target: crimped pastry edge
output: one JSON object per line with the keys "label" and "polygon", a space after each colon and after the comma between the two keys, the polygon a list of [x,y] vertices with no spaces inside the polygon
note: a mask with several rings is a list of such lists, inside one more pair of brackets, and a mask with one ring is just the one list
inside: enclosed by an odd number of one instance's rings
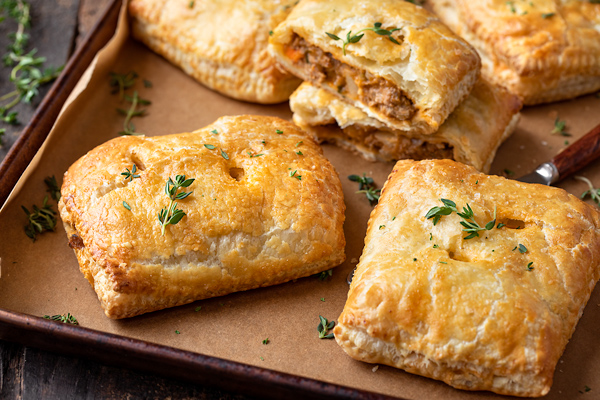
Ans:
{"label": "crimped pastry edge", "polygon": [[[196,301],[225,295],[236,292],[243,291],[280,284],[296,279],[312,275],[341,264],[345,259],[344,247],[317,263],[306,264],[302,269],[287,270],[278,275],[274,275],[271,280],[260,282],[241,282],[236,286],[231,286],[217,290],[206,292],[202,295],[189,296],[185,298],[167,298],[157,303],[157,298],[152,295],[142,295],[135,293],[120,293],[113,288],[114,283],[103,268],[92,258],[87,246],[81,249],[73,248],[78,261],[80,270],[96,293],[106,316],[112,319],[121,319],[128,318],[146,313],[188,304]],[[68,213],[62,200],[59,204],[59,210],[67,236],[78,235],[77,230],[71,225]]]}
{"label": "crimped pastry edge", "polygon": [[376,364],[382,364],[401,369],[414,374],[443,381],[449,385],[459,389],[475,391],[482,390],[491,390],[496,393],[524,397],[537,397],[546,395],[550,390],[552,382],[538,376],[535,372],[515,374],[510,377],[495,375],[491,369],[469,363],[459,362],[452,363],[444,362],[438,363],[418,352],[406,350],[390,342],[370,336],[364,329],[352,326],[348,326],[343,323],[338,323],[334,329],[335,340],[350,357],[360,361]]}
{"label": "crimped pastry edge", "polygon": [[[469,28],[464,20],[460,17],[458,7],[451,7],[452,1],[431,1],[430,6],[439,18],[455,32],[471,44],[477,50],[482,64],[481,73],[484,78],[495,84],[506,87],[510,91],[521,97],[524,105],[535,105],[571,99],[583,95],[595,92],[600,89],[600,76],[596,75],[584,76],[561,70],[559,79],[545,80],[541,81],[537,73],[520,74],[519,71],[496,56],[492,45],[479,37]],[[593,56],[588,54],[583,58],[574,59],[570,57],[568,63],[573,64],[584,64],[591,65]],[[535,68],[540,72],[545,72],[551,69],[558,69],[560,65],[547,66],[541,64]],[[597,55],[595,63],[600,64],[600,56]]]}

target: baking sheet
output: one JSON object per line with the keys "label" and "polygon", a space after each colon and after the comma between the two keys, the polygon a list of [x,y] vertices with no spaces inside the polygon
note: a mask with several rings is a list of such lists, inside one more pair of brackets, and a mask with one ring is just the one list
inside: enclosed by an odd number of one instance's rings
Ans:
{"label": "baking sheet", "polygon": [[[124,119],[115,109],[124,106],[109,88],[109,72],[136,71],[140,76],[136,87],[141,97],[152,100],[147,116],[134,119],[137,130],[150,136],[194,130],[212,122],[221,115],[260,114],[291,118],[288,105],[264,106],[234,101],[206,89],[142,45],[128,38],[127,26],[122,21],[114,39],[100,55],[71,98],[45,144],[0,213],[0,308],[38,316],[70,312],[86,327],[310,378],[385,394],[413,399],[508,398],[485,392],[466,392],[453,389],[442,383],[383,366],[377,367],[352,360],[331,340],[319,340],[317,333],[318,315],[335,320],[343,308],[347,293],[346,276],[355,266],[361,253],[367,220],[372,208],[364,196],[356,193],[357,185],[346,178],[350,174],[368,174],[381,186],[394,164],[367,162],[348,152],[326,145],[323,149],[340,174],[347,206],[345,224],[347,261],[335,269],[332,277],[324,281],[311,277],[272,287],[206,300],[121,321],[114,321],[105,317],[94,292],[81,273],[62,227],[58,225],[56,233],[42,234],[34,244],[24,233],[26,218],[20,206],[41,205],[45,192],[44,177],[54,175],[59,179],[71,163],[97,145],[117,136]],[[552,156],[600,122],[600,99],[591,95],[579,99],[525,110],[517,132],[500,148],[491,173],[501,174],[507,168],[519,177]],[[591,387],[585,397],[592,398],[600,391],[600,351],[597,345],[600,334],[600,291],[596,288],[572,339],[556,369],[554,386],[547,399],[573,398]],[[557,116],[567,121],[567,130],[573,137],[550,135]],[[577,196],[586,188],[583,183],[570,179],[560,185]],[[600,162],[580,172],[600,185]],[[153,88],[145,88],[141,79],[151,80]],[[269,344],[261,344],[268,337]]]}

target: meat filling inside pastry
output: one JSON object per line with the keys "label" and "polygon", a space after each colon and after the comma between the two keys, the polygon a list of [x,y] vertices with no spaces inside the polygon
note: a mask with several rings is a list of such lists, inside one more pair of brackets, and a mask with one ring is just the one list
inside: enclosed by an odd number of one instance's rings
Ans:
{"label": "meat filling inside pastry", "polygon": [[318,47],[309,45],[305,40],[294,33],[294,37],[290,44],[285,46],[284,51],[286,55],[294,64],[297,68],[306,70],[311,83],[318,86],[327,86],[335,88],[340,94],[357,100],[375,109],[386,116],[399,120],[406,120],[411,118],[415,110],[411,100],[391,81],[360,70],[336,60],[330,53],[326,53]]}
{"label": "meat filling inside pastry", "polygon": [[400,130],[415,131],[425,134],[434,132],[456,106],[468,95],[479,75],[480,61],[474,49],[423,8],[409,2],[392,0],[302,0],[275,30],[269,40],[271,52],[285,68],[302,79],[330,92],[359,108],[369,116]]}
{"label": "meat filling inside pastry", "polygon": [[302,84],[290,98],[290,106],[294,113],[294,122],[305,130],[316,136],[318,140],[330,142],[346,149],[355,151],[368,160],[393,161],[400,159],[453,159],[471,165],[484,172],[489,170],[497,149],[500,145],[513,131],[519,119],[521,102],[517,96],[509,93],[504,89],[480,80],[465,101],[458,106],[436,133],[426,135],[394,129],[379,121],[366,115],[363,111],[340,99],[327,91],[318,88],[306,82]]}
{"label": "meat filling inside pastry", "polygon": [[378,204],[369,219],[364,249],[352,281],[346,304],[334,330],[336,340],[349,355],[358,360],[389,365],[413,373],[443,381],[456,388],[471,390],[487,390],[502,394],[520,396],[543,396],[550,390],[555,369],[600,275],[600,214],[598,210],[559,188],[523,183],[477,172],[474,168],[449,160],[403,161],[397,163],[385,184]]}
{"label": "meat filling inside pastry", "polygon": [[155,137],[130,136],[117,138],[98,146],[73,164],[65,174],[59,206],[61,218],[83,273],[95,290],[108,317],[123,318],[233,292],[276,284],[327,270],[343,262],[345,242],[343,228],[345,206],[339,177],[316,142],[292,123],[273,117],[237,116],[220,118],[214,124],[194,132]]}

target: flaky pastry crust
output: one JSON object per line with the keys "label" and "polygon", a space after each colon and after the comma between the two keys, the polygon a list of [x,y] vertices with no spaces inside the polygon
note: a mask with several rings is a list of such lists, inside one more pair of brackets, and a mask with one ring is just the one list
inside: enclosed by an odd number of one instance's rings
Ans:
{"label": "flaky pastry crust", "polygon": [[269,32],[283,20],[294,4],[294,0],[259,0],[247,1],[225,0],[196,0],[192,2],[185,0],[131,0],[129,4],[133,36],[164,57],[203,84],[214,90],[236,99],[267,104],[285,101],[301,81],[279,67],[267,50]]}
{"label": "flaky pastry crust", "polygon": [[[239,116],[221,118],[211,125],[193,132],[157,137],[121,137],[102,144],[75,162],[65,174],[59,204],[60,214],[83,273],[95,290],[108,317],[123,318],[233,292],[271,285],[314,274],[338,265],[345,259],[343,226],[345,206],[339,177],[316,143],[292,123],[274,117]],[[188,189],[194,192],[177,203],[186,214],[177,224],[167,226],[163,237],[158,218],[159,211],[170,204],[164,185],[178,175],[196,179]],[[127,179],[120,174],[135,164],[139,178]]]}
{"label": "flaky pastry crust", "polygon": [[494,0],[477,1],[459,0],[433,0],[427,2],[444,22],[473,45],[479,52],[483,65],[482,74],[492,82],[502,85],[523,98],[528,105],[568,99],[600,89],[600,4],[579,0],[542,0],[533,2]]}
{"label": "flaky pastry crust", "polygon": [[518,97],[497,86],[480,79],[469,95],[453,112],[435,134],[423,135],[418,133],[396,130],[377,120],[369,117],[364,112],[324,90],[305,82],[290,96],[290,107],[294,113],[293,118],[295,123],[322,141],[331,142],[343,148],[354,151],[366,159],[372,161],[395,161],[401,159],[417,159],[450,158],[472,166],[483,172],[488,172],[497,150],[501,143],[511,135],[520,117],[521,102]]}
{"label": "flaky pastry crust", "polygon": [[[431,13],[409,2],[392,0],[302,0],[275,30],[269,41],[271,50],[283,66],[301,78],[344,98],[370,116],[401,130],[414,130],[425,134],[435,132],[451,112],[469,93],[479,76],[480,60],[473,48],[444,25]],[[360,40],[347,45],[344,52],[344,41],[361,30],[374,27],[379,22],[381,29],[390,31],[395,43],[386,36],[363,30]],[[388,110],[391,100],[402,100],[395,110]],[[336,41],[329,35],[335,35],[341,39]],[[316,71],[324,67],[326,71]]]}
{"label": "flaky pastry crust", "polygon": [[[383,188],[381,197],[369,220],[364,250],[353,279],[347,301],[334,332],[337,341],[349,355],[359,360],[390,365],[417,374],[443,381],[457,388],[472,390],[488,390],[502,394],[521,396],[542,396],[550,390],[555,367],[600,276],[600,218],[597,210],[561,189],[515,181],[479,173],[474,168],[448,160],[403,161],[397,163]],[[425,217],[431,208],[442,205],[440,198],[453,200],[460,211],[468,204],[472,208],[475,221],[483,227],[496,216],[495,228],[479,232],[479,236],[468,240],[456,212],[441,217],[437,224]]]}

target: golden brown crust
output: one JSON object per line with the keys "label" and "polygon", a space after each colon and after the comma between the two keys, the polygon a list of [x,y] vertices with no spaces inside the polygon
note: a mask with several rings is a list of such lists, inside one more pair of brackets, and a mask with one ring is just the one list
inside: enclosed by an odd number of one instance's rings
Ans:
{"label": "golden brown crust", "polygon": [[[112,318],[122,318],[232,292],[270,285],[313,274],[333,267],[343,262],[345,241],[342,227],[345,207],[339,177],[316,143],[291,123],[274,117],[238,116],[220,118],[214,124],[194,132],[158,137],[119,137],[99,146],[73,164],[65,174],[59,208],[66,229],[85,276],[94,287],[107,315]],[[179,223],[167,226],[163,237],[158,219],[159,211],[170,204],[164,187],[169,177],[174,180],[177,174],[196,179],[189,188],[193,194],[177,203],[186,214]],[[140,177],[129,181],[120,174],[135,163]],[[128,203],[132,210],[125,209],[123,201]],[[205,148],[204,144],[214,145],[214,149]]]}
{"label": "golden brown crust", "polygon": [[236,99],[260,103],[275,103],[285,101],[300,82],[297,78],[281,69],[267,51],[268,34],[283,20],[293,6],[294,0],[221,1],[199,0],[192,2],[185,0],[176,1],[160,0],[131,0],[129,6],[129,11],[132,18],[132,30],[133,36],[208,87]]}
{"label": "golden brown crust", "polygon": [[[335,60],[364,72],[365,80],[371,77],[382,78],[399,88],[410,100],[416,111],[408,120],[401,120],[384,114],[375,108],[361,101],[358,96],[362,88],[358,89],[358,95],[344,94],[347,100],[370,116],[401,130],[417,130],[423,133],[430,133],[436,130],[452,111],[468,94],[479,76],[480,60],[473,48],[457,36],[429,12],[409,2],[392,0],[335,0],[331,1],[303,0],[292,11],[286,20],[277,27],[269,40],[270,48],[284,67],[306,80],[310,80],[310,76],[306,70],[297,66],[286,52],[286,48],[297,35],[310,44],[331,55]],[[364,31],[364,36],[357,42],[347,45],[344,56],[342,40],[333,40],[327,33],[336,35],[345,40],[350,31],[356,33],[362,29],[372,27],[379,22],[384,30],[399,29],[391,34],[399,44],[394,43],[386,37],[370,31]],[[337,86],[327,84],[322,87],[340,97]],[[349,82],[345,87],[353,87]]]}
{"label": "golden brown crust", "polygon": [[462,0],[433,0],[428,3],[446,24],[472,44],[479,51],[483,64],[483,75],[492,82],[503,85],[524,99],[525,104],[536,104],[567,99],[600,90],[600,4],[577,0],[544,0],[532,2],[507,2],[503,0],[472,1]]}
{"label": "golden brown crust", "polygon": [[290,106],[294,114],[294,122],[305,130],[310,132],[320,140],[332,142],[342,147],[355,151],[368,160],[392,161],[409,158],[415,159],[450,158],[472,166],[483,172],[488,172],[498,147],[513,132],[520,115],[521,103],[517,96],[510,94],[504,89],[481,80],[474,86],[470,94],[452,113],[436,133],[428,135],[396,130],[368,116],[359,109],[339,99],[328,92],[317,88],[306,82],[301,85],[290,97]]}
{"label": "golden brown crust", "polygon": [[[542,396],[550,390],[555,366],[575,328],[600,273],[600,218],[597,210],[561,189],[524,183],[479,173],[473,168],[448,160],[410,161],[398,161],[384,186],[380,200],[369,221],[365,246],[350,289],[348,299],[335,331],[337,342],[352,356],[363,361],[388,364],[421,375],[441,380],[457,388],[472,390],[489,390],[497,393],[521,396]],[[497,210],[497,222],[507,226],[479,232],[481,236],[466,240],[460,224],[461,218],[454,212],[441,218],[437,225],[424,217],[432,207],[441,206],[440,197],[454,201],[459,209],[469,204],[479,225],[484,226]],[[525,246],[526,251],[519,251],[518,245]]]}

